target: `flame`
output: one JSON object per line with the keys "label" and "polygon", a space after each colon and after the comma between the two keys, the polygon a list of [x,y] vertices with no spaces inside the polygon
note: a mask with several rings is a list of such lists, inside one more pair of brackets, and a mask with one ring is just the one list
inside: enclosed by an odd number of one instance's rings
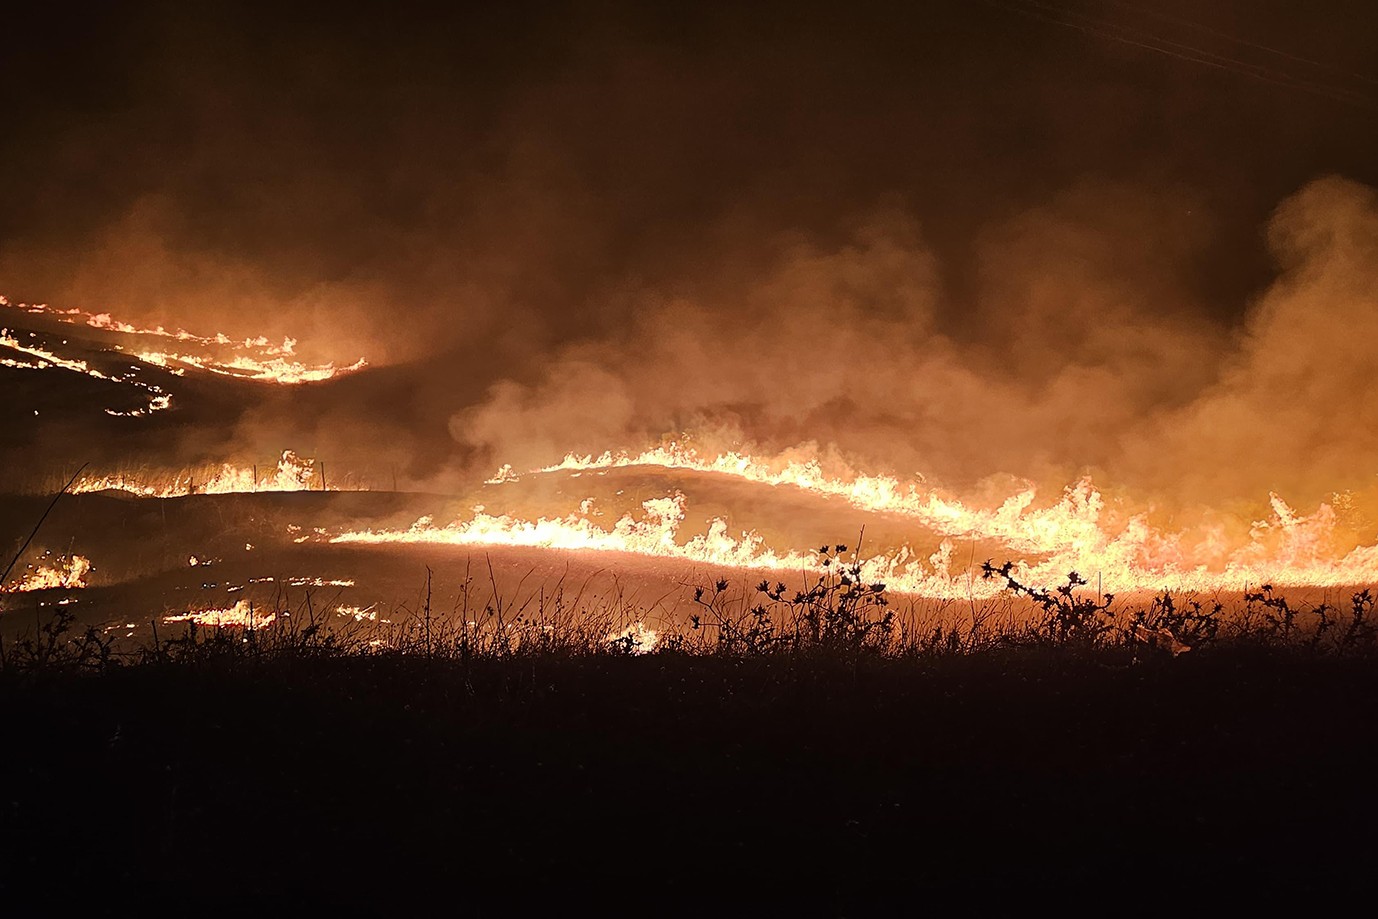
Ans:
{"label": "flame", "polygon": [[[276,344],[263,336],[238,340],[221,333],[210,336],[197,335],[182,329],[170,330],[163,327],[143,328],[115,319],[108,313],[92,313],[79,309],[56,309],[43,304],[14,304],[0,296],[0,305],[67,324],[78,325],[139,340],[170,340],[178,343],[175,348],[113,345],[114,351],[131,354],[142,361],[180,375],[192,369],[248,380],[286,385],[323,381],[360,370],[369,365],[364,358],[342,367],[331,362],[319,365],[307,365],[295,359],[297,340],[289,337]],[[85,368],[84,362],[65,362],[48,352],[28,350],[32,354],[54,365],[74,369],[76,364],[82,364],[81,371],[111,379]],[[0,339],[0,343],[12,347],[9,341]],[[203,353],[192,353],[190,349],[200,349]],[[156,395],[162,391],[151,387]],[[163,405],[151,411],[168,407]]]}
{"label": "flame", "polygon": [[168,623],[189,622],[204,626],[239,628],[263,628],[272,626],[276,620],[276,612],[256,610],[249,601],[241,599],[229,608],[212,608],[197,610],[189,610],[183,613],[163,616],[163,621]]}
{"label": "flame", "polygon": [[610,633],[605,638],[611,644],[626,647],[632,654],[645,654],[654,650],[658,641],[658,632],[647,627],[643,621],[638,620],[621,630]]}
{"label": "flame", "polygon": [[648,467],[723,475],[766,486],[790,486],[818,495],[840,498],[859,509],[875,513],[888,513],[913,518],[940,535],[968,538],[1000,539],[1016,551],[1045,552],[1051,543],[1065,541],[1066,528],[1074,517],[1093,525],[1101,498],[1087,479],[1068,489],[1067,498],[1082,507],[1069,515],[1067,508],[1052,512],[1025,513],[1037,494],[1032,484],[1010,496],[996,511],[973,511],[960,502],[924,488],[922,480],[906,483],[893,476],[857,474],[845,479],[828,476],[817,461],[770,461],[731,451],[710,459],[701,458],[694,449],[673,442],[639,454],[607,452],[599,456],[568,454],[560,463],[534,470],[539,473],[595,471],[630,467]]}
{"label": "flame", "polygon": [[368,366],[363,358],[350,365],[338,368],[331,362],[313,367],[278,357],[259,359],[241,355],[219,362],[196,356],[172,352],[140,351],[135,353],[139,359],[158,366],[172,369],[176,373],[184,373],[187,366],[213,373],[250,380],[287,384],[295,384],[328,380],[338,375],[354,372]]}
{"label": "flame", "polygon": [[317,490],[337,490],[324,488],[315,460],[301,457],[290,450],[285,450],[276,467],[265,473],[252,467],[223,464],[218,471],[202,480],[187,472],[159,478],[143,475],[123,473],[83,477],[71,487],[74,494],[110,490],[117,490],[144,497],[168,498],[192,494],[220,494]]}
{"label": "flame", "polygon": [[1270,494],[1271,517],[1254,523],[1243,546],[1221,545],[1219,532],[1164,531],[1152,526],[1145,514],[1132,515],[1120,525],[1109,522],[1104,496],[1089,477],[1067,486],[1054,505],[1036,509],[1037,490],[1031,483],[1012,493],[993,510],[975,508],[926,486],[922,478],[907,482],[893,476],[859,474],[836,478],[825,473],[819,462],[759,458],[735,451],[704,459],[693,448],[672,442],[638,454],[608,452],[596,457],[569,454],[559,463],[534,472],[584,472],[629,467],[652,467],[728,476],[767,486],[788,486],[825,497],[841,499],[861,510],[907,517],[946,540],[926,568],[905,557],[905,553],[871,563],[875,574],[888,576],[897,589],[944,596],[966,596],[971,590],[962,577],[970,572],[950,570],[953,540],[994,541],[1016,554],[1047,556],[1042,562],[1020,565],[1020,574],[1035,581],[1058,582],[1071,570],[1096,573],[1119,589],[1231,590],[1266,581],[1294,586],[1335,586],[1378,581],[1378,545],[1360,546],[1337,556],[1335,549],[1340,539],[1334,507],[1323,503],[1310,515],[1299,515],[1277,494]]}
{"label": "flame", "polygon": [[148,405],[144,408],[123,412],[106,408],[108,415],[137,417],[168,409],[171,405],[171,396],[158,386],[136,378],[133,368],[126,374],[110,375],[91,367],[83,360],[66,359],[51,351],[32,344],[23,344],[6,329],[0,328],[0,346],[33,357],[35,361],[21,361],[10,358],[0,360],[0,364],[17,369],[43,369],[52,367],[86,375],[96,379],[135,386],[148,393]]}
{"label": "flame", "polygon": [[329,579],[318,577],[290,577],[283,579],[282,583],[289,586],[339,587],[354,587],[357,581],[351,579]]}
{"label": "flame", "polygon": [[794,552],[778,554],[766,548],[762,536],[746,531],[739,538],[729,535],[727,523],[720,518],[710,521],[708,531],[680,544],[676,537],[685,517],[685,496],[678,493],[642,502],[643,516],[640,520],[628,513],[607,530],[584,516],[592,510],[592,498],[583,503],[583,511],[563,517],[524,521],[508,516],[492,516],[477,508],[471,520],[442,527],[431,527],[431,519],[424,517],[406,531],[350,531],[331,538],[332,543],[435,543],[459,545],[496,545],[571,550],[609,551],[749,568],[795,568],[810,561]]}
{"label": "flame", "polygon": [[[1210,524],[1177,531],[1155,527],[1145,514],[1112,514],[1102,493],[1088,477],[1066,486],[1053,504],[1039,507],[1037,490],[1031,483],[1017,488],[994,508],[976,507],[928,487],[921,477],[907,482],[892,476],[860,474],[829,476],[818,463],[728,453],[705,459],[690,448],[672,443],[638,454],[574,455],[525,475],[646,467],[724,475],[769,487],[792,487],[866,511],[901,518],[940,542],[937,552],[919,553],[908,545],[863,560],[863,578],[884,582],[898,592],[941,598],[983,598],[998,592],[1000,584],[974,577],[969,553],[958,551],[961,544],[989,543],[1020,559],[1013,570],[1024,583],[1060,583],[1074,570],[1119,590],[1234,591],[1262,583],[1316,588],[1378,582],[1378,544],[1348,548],[1333,505],[1321,504],[1312,514],[1300,514],[1276,494],[1270,496],[1271,514],[1254,522],[1243,539],[1227,539],[1222,528]],[[527,520],[475,508],[472,518],[437,527],[424,517],[407,530],[346,532],[333,537],[332,542],[526,546],[565,550],[628,553],[742,569],[818,570],[815,556],[769,546],[757,532],[729,533],[726,521],[714,517],[704,533],[682,537],[687,498],[679,491],[643,502],[640,518],[628,513],[609,528],[594,521],[594,498],[586,499],[572,515]],[[521,478],[506,465],[487,483],[499,485]]]}
{"label": "flame", "polygon": [[16,593],[57,588],[73,589],[87,587],[87,576],[91,569],[90,559],[80,555],[73,555],[68,557],[57,559],[53,565],[41,564],[34,568],[22,579],[12,584],[3,587],[3,591]]}
{"label": "flame", "polygon": [[[790,488],[907,526],[916,532],[911,543],[892,547],[864,561],[864,575],[902,592],[948,598],[988,596],[999,586],[973,577],[974,548],[980,543],[1017,560],[1016,574],[1025,583],[1061,583],[1072,570],[1122,590],[1232,591],[1264,582],[1290,586],[1329,587],[1378,582],[1378,541],[1346,531],[1333,503],[1322,503],[1308,513],[1296,510],[1279,494],[1268,495],[1268,512],[1249,526],[1225,527],[1220,514],[1179,530],[1156,525],[1148,514],[1112,502],[1090,477],[1074,481],[1049,497],[1031,483],[1018,484],[996,502],[968,500],[931,486],[921,475],[873,474],[795,458],[799,452],[758,456],[744,450],[704,455],[673,439],[646,451],[565,456],[560,462],[522,473],[505,464],[485,484],[499,488],[529,475],[602,473],[626,467],[729,477],[765,488]],[[685,528],[687,497],[672,490],[609,525],[595,521],[594,498],[587,498],[573,514],[530,518],[475,508],[470,517],[437,526],[427,517],[405,530],[360,530],[335,534],[331,542],[518,546],[574,551],[616,552],[742,569],[816,569],[816,559],[796,545],[772,546],[755,530],[732,531],[724,518],[713,518],[702,533]],[[102,313],[11,303],[0,296],[0,306],[133,339],[134,346],[114,350],[177,374],[194,370],[284,385],[325,380],[360,369],[367,364],[309,366],[295,359],[296,340],[197,335],[181,329],[139,328]],[[163,477],[114,474],[81,478],[74,492],[116,489],[148,497],[324,489],[316,462],[286,451],[265,478],[252,468],[227,463],[205,477],[184,473]],[[30,332],[28,341],[0,328],[1,366],[21,370],[57,369],[143,389],[147,406],[113,414],[140,415],[169,409],[173,398],[158,386],[137,378],[137,367],[120,374],[62,354]],[[937,551],[913,549],[920,537]],[[313,538],[293,532],[294,543]]]}
{"label": "flame", "polygon": [[367,607],[351,606],[337,606],[335,612],[342,617],[349,618],[356,622],[371,621],[378,621],[377,603]]}

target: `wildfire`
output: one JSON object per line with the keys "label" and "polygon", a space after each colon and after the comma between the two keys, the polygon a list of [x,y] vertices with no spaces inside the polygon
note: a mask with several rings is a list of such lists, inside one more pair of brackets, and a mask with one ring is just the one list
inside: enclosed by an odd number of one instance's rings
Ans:
{"label": "wildfire", "polygon": [[[992,594],[999,586],[973,577],[978,543],[1017,560],[1017,574],[1025,583],[1061,583],[1070,571],[1095,576],[1118,590],[1238,590],[1252,583],[1324,587],[1378,582],[1378,542],[1345,531],[1331,503],[1300,513],[1278,495],[1269,495],[1269,511],[1249,527],[1208,521],[1177,530],[1156,525],[1148,514],[1112,501],[1087,477],[1049,497],[1030,483],[1016,486],[995,503],[971,501],[930,486],[923,477],[874,474],[786,454],[770,456],[741,451],[704,455],[685,443],[670,441],[647,451],[565,456],[560,462],[523,473],[505,464],[484,484],[500,489],[529,475],[579,475],[635,468],[727,477],[768,489],[789,488],[883,518],[909,541],[878,548],[864,563],[865,578],[883,581],[896,591],[939,597],[974,597]],[[741,569],[815,570],[819,560],[796,545],[772,545],[756,530],[733,530],[725,519],[715,517],[699,532],[686,525],[687,496],[669,487],[613,523],[601,522],[591,496],[573,514],[534,517],[475,509],[470,517],[441,524],[424,517],[406,530],[356,530],[331,536],[335,543],[488,545],[622,553]],[[149,364],[176,374],[197,370],[246,380],[290,384],[327,380],[366,364],[308,366],[295,358],[296,340],[197,335],[182,329],[139,328],[102,313],[10,303],[0,296],[0,307],[133,340],[106,352],[63,353],[36,333],[0,333],[0,366],[21,370],[55,369],[140,388],[148,401],[143,407],[108,414],[141,416],[170,408],[173,396],[138,375]],[[77,493],[114,489],[146,497],[327,490],[322,466],[289,450],[267,469],[227,463],[202,473],[91,475],[76,482]],[[40,568],[15,589],[80,585],[84,572]],[[120,371],[91,355],[103,353],[143,362]],[[314,538],[294,531],[294,543]]]}
{"label": "wildfire", "polygon": [[201,479],[188,472],[157,478],[136,474],[115,474],[83,477],[72,486],[72,493],[85,493],[109,490],[117,490],[144,497],[166,498],[194,494],[218,494],[328,490],[315,460],[301,457],[290,450],[285,450],[276,466],[265,470],[225,463],[215,472]]}
{"label": "wildfire", "polygon": [[643,621],[638,621],[629,625],[624,629],[610,633],[606,638],[609,643],[618,646],[622,646],[634,654],[645,654],[654,650],[658,641],[658,634],[656,630],[648,628]]}
{"label": "wildfire", "polygon": [[181,373],[188,367],[237,378],[283,384],[294,384],[327,380],[339,375],[363,369],[368,363],[362,358],[350,365],[338,368],[332,363],[312,367],[280,357],[258,359],[241,355],[219,362],[193,355],[170,352],[140,351],[135,354],[140,360]]}
{"label": "wildfire", "polygon": [[31,566],[30,572],[17,582],[3,587],[3,591],[16,593],[59,588],[71,589],[87,587],[87,576],[91,569],[90,559],[80,555],[73,555],[56,559],[52,564],[39,564],[35,567]]}
{"label": "wildfire", "polygon": [[[41,304],[14,304],[0,296],[0,306],[67,324],[81,326],[136,340],[130,347],[115,343],[113,350],[180,375],[192,369],[248,380],[287,385],[323,381],[360,370],[368,365],[363,357],[347,366],[336,366],[333,362],[308,366],[295,358],[297,340],[289,337],[276,344],[265,337],[233,339],[221,332],[211,336],[198,335],[182,329],[170,330],[163,327],[143,328],[114,319],[109,313],[92,313],[76,308],[61,310]],[[112,378],[92,371],[79,361],[66,361],[47,351],[20,348],[0,337],[0,343],[40,358],[49,365],[76,370],[106,379]],[[174,347],[148,347],[144,342],[177,342]],[[162,391],[147,384],[136,383],[160,396]],[[137,382],[127,377],[120,382]],[[150,410],[166,408],[166,403]]]}
{"label": "wildfire", "polygon": [[158,386],[136,378],[132,367],[128,373],[111,375],[89,366],[86,361],[67,359],[37,345],[21,343],[8,329],[0,329],[0,346],[35,359],[31,361],[24,361],[11,358],[0,359],[0,365],[18,369],[30,369],[41,370],[50,367],[81,374],[104,381],[134,386],[147,392],[148,403],[146,407],[129,411],[105,410],[109,415],[137,417],[164,410],[171,406],[171,396]]}
{"label": "wildfire", "polygon": [[685,497],[678,493],[645,501],[641,520],[627,513],[608,530],[582,515],[592,510],[592,499],[583,502],[584,511],[564,517],[522,521],[509,516],[492,516],[478,509],[469,521],[435,528],[430,518],[422,518],[406,531],[366,531],[346,532],[330,539],[335,543],[442,543],[458,545],[497,545],[572,550],[610,551],[748,568],[794,568],[809,561],[796,553],[777,554],[765,547],[763,538],[752,532],[743,533],[739,538],[729,535],[727,524],[720,518],[710,521],[708,531],[681,543],[676,538],[685,517]]}
{"label": "wildfire", "polygon": [[367,607],[351,606],[337,606],[335,611],[339,616],[351,619],[356,622],[370,621],[374,622],[378,620],[377,603]]}
{"label": "wildfire", "polygon": [[[534,471],[541,473],[593,471],[633,467],[648,467],[723,475],[766,486],[791,486],[810,493],[839,498],[864,511],[912,517],[939,534],[958,537],[1000,539],[1019,551],[1046,551],[1050,536],[1060,543],[1070,520],[1067,507],[1048,512],[1027,513],[1037,494],[1032,485],[1012,495],[996,511],[973,511],[958,501],[925,489],[921,481],[905,483],[895,477],[857,474],[845,479],[827,475],[818,461],[770,461],[731,451],[706,460],[691,448],[672,443],[638,454],[607,452],[599,456],[568,454],[560,463]],[[1073,516],[1093,525],[1101,497],[1085,480],[1067,491],[1084,508]]]}
{"label": "wildfire", "polygon": [[725,475],[768,486],[788,486],[844,501],[861,510],[907,517],[947,540],[925,576],[901,553],[883,564],[900,589],[907,584],[926,592],[968,573],[950,571],[951,551],[957,541],[977,540],[997,542],[1017,554],[1045,556],[1047,560],[1021,569],[1028,578],[1058,581],[1070,570],[1098,573],[1121,589],[1237,589],[1247,583],[1273,582],[1291,585],[1324,586],[1366,583],[1378,579],[1378,545],[1360,546],[1337,556],[1337,519],[1333,507],[1323,503],[1312,515],[1299,515],[1278,495],[1270,494],[1271,517],[1255,522],[1243,545],[1222,545],[1219,532],[1166,532],[1152,526],[1144,514],[1132,515],[1120,526],[1109,523],[1105,498],[1088,477],[1068,486],[1053,506],[1036,508],[1037,489],[1032,484],[1017,490],[993,510],[976,509],[926,487],[921,478],[907,483],[895,477],[855,473],[844,478],[826,475],[819,463],[765,459],[730,452],[706,459],[691,448],[673,442],[639,454],[605,453],[598,457],[569,454],[559,463],[536,472],[587,471],[637,466]]}
{"label": "wildfire", "polygon": [[[926,487],[921,478],[906,483],[895,477],[858,474],[831,476],[818,464],[730,453],[706,459],[687,447],[672,444],[639,454],[569,455],[562,462],[527,474],[599,471],[627,467],[651,467],[729,476],[768,487],[793,487],[870,512],[903,518],[940,543],[936,553],[917,553],[908,545],[863,560],[863,576],[905,593],[944,598],[984,597],[996,592],[1000,585],[974,577],[969,553],[958,551],[963,544],[990,543],[1021,559],[1015,570],[1025,583],[1061,583],[1070,570],[1099,577],[1117,590],[1236,590],[1266,582],[1292,586],[1344,586],[1378,581],[1378,544],[1345,548],[1334,508],[1324,503],[1309,515],[1299,514],[1277,495],[1270,495],[1271,515],[1254,523],[1244,539],[1229,541],[1218,528],[1172,531],[1153,526],[1146,514],[1112,515],[1102,494],[1088,478],[1067,486],[1051,506],[1036,506],[1037,490],[1032,484],[1019,488],[992,509],[974,507]],[[733,568],[815,570],[818,561],[794,548],[774,549],[755,531],[732,535],[724,519],[709,520],[706,532],[683,537],[687,498],[678,492],[644,501],[640,518],[628,513],[609,528],[592,519],[593,498],[587,499],[576,514],[527,520],[477,509],[470,519],[439,526],[424,517],[407,530],[346,532],[332,542],[524,546],[577,551],[622,552]],[[521,478],[505,466],[487,483],[501,485]]]}
{"label": "wildfire", "polygon": [[183,613],[163,616],[163,621],[168,623],[189,622],[202,626],[234,628],[263,628],[272,626],[276,620],[276,613],[272,611],[255,610],[253,604],[246,600],[239,600],[232,607],[190,610]]}

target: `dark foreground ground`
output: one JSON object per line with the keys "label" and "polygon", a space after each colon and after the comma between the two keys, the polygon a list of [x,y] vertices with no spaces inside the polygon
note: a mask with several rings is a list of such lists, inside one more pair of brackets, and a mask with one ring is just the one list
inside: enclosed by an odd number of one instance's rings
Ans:
{"label": "dark foreground ground", "polygon": [[98,913],[318,905],[342,914],[396,914],[430,906],[447,915],[552,914],[1019,914],[1041,903],[1109,914],[1300,900],[1309,910],[1378,888],[1378,661],[1265,649],[1228,648],[1130,663],[1121,658],[1012,650],[926,661],[744,660],[671,654],[462,662],[389,655],[132,665],[98,675],[6,674],[0,677],[1,909],[7,914],[51,913],[77,900],[95,901]]}

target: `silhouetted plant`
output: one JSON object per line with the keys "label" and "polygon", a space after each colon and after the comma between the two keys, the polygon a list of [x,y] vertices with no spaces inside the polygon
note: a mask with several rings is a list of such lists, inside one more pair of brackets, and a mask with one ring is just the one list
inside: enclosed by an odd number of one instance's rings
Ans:
{"label": "silhouetted plant", "polygon": [[699,633],[711,628],[715,633],[714,650],[737,654],[757,654],[780,650],[820,650],[881,652],[892,649],[897,625],[882,582],[867,583],[863,577],[863,562],[854,556],[847,557],[847,546],[840,544],[817,549],[819,573],[815,581],[805,589],[791,592],[783,582],[761,581],[754,590],[759,600],[748,605],[744,598],[731,596],[728,580],[720,579],[709,588],[696,587],[693,600],[703,611],[690,617],[690,630]]}
{"label": "silhouetted plant", "polygon": [[743,604],[734,600],[729,592],[729,582],[725,579],[717,579],[710,588],[695,587],[693,601],[703,612],[690,616],[690,630],[701,634],[710,627],[716,630],[716,640],[713,646],[714,650],[731,654],[761,654],[773,649],[785,641],[785,636],[780,633],[765,606],[758,603],[741,610]]}
{"label": "silhouetted plant", "polygon": [[1099,645],[1112,628],[1112,618],[1109,612],[1115,594],[1107,593],[1094,598],[1077,593],[1077,589],[1086,585],[1086,580],[1076,571],[1069,572],[1066,582],[1051,590],[1022,584],[1013,574],[1014,563],[1007,561],[998,567],[988,560],[982,564],[982,578],[987,579],[998,578],[1004,582],[1004,587],[1018,595],[1027,596],[1044,614],[1043,621],[1034,625],[1030,630],[1035,637],[1062,645],[1073,644],[1092,646]]}
{"label": "silhouetted plant", "polygon": [[1365,589],[1352,595],[1349,620],[1339,639],[1341,648],[1371,650],[1374,646],[1378,631],[1372,621],[1375,599],[1370,589]]}
{"label": "silhouetted plant", "polygon": [[1148,607],[1134,610],[1131,622],[1125,636],[1128,643],[1142,642],[1175,654],[1212,644],[1217,640],[1224,606],[1218,600],[1208,605],[1194,599],[1181,604],[1170,592],[1165,591],[1153,598]]}
{"label": "silhouetted plant", "polygon": [[91,626],[75,632],[75,614],[67,607],[60,607],[46,622],[39,622],[34,633],[19,636],[0,657],[0,666],[7,670],[29,673],[52,671],[97,671],[107,669],[112,663],[112,639]]}
{"label": "silhouetted plant", "polygon": [[1297,630],[1296,620],[1299,610],[1292,606],[1285,596],[1275,594],[1272,584],[1264,584],[1256,591],[1246,591],[1244,597],[1246,604],[1245,623],[1252,623],[1255,619],[1252,608],[1256,603],[1263,608],[1263,618],[1262,633],[1266,638],[1287,642],[1293,638]]}
{"label": "silhouetted plant", "polygon": [[1011,644],[1097,650],[1177,654],[1229,641],[1324,653],[1366,654],[1378,650],[1374,591],[1355,591],[1347,606],[1295,604],[1268,584],[1244,593],[1242,607],[1177,597],[1168,591],[1116,613],[1112,608],[1116,595],[1086,592],[1087,580],[1073,571],[1055,588],[1024,584],[1011,562],[982,564],[982,575],[1032,603],[1032,617],[1003,600],[1006,619],[995,620],[1001,601],[972,605],[968,626],[945,608],[916,621],[912,602],[903,617],[896,616],[885,584],[864,579],[864,564],[843,545],[819,547],[815,577],[798,591],[765,579],[751,587],[721,578],[692,592],[696,610],[684,629],[657,623],[654,649],[643,621],[648,612],[621,596],[587,603],[583,587],[567,598],[562,582],[552,591],[540,586],[508,603],[490,575],[492,595],[471,603],[472,578],[466,577],[449,615],[435,615],[429,590],[414,612],[401,604],[378,620],[340,619],[332,603],[319,613],[309,591],[290,609],[283,596],[241,625],[207,626],[191,621],[174,637],[163,636],[155,619],[151,641],[117,650],[114,639],[95,627],[78,628],[73,610],[61,606],[47,622],[36,621],[30,632],[0,644],[0,669],[10,673],[101,670],[124,662],[193,665],[377,654],[424,657],[446,663],[642,653],[749,656],[784,654],[838,655],[857,662],[862,654],[895,657],[955,656]]}
{"label": "silhouetted plant", "polygon": [[854,554],[849,561],[844,555],[848,551],[846,545],[822,546],[817,551],[822,574],[808,590],[797,592],[786,602],[784,584],[777,584],[772,588],[764,581],[756,589],[776,604],[787,603],[794,626],[796,642],[830,648],[887,650],[895,631],[895,618],[885,594],[886,585],[879,582],[868,583],[864,580],[861,560]]}

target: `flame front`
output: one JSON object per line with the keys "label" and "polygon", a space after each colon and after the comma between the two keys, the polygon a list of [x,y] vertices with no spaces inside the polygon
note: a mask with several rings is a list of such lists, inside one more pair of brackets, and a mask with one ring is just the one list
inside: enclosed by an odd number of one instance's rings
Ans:
{"label": "flame front", "polygon": [[122,491],[144,497],[168,498],[192,494],[227,494],[265,492],[286,492],[327,489],[314,460],[301,457],[290,450],[285,450],[276,466],[264,472],[255,468],[225,463],[214,473],[200,479],[188,471],[165,476],[152,476],[147,474],[121,473],[81,477],[71,488],[72,493],[86,493],[110,490]]}
{"label": "flame front", "polygon": [[585,516],[592,502],[584,502],[585,511],[559,518],[542,518],[527,522],[506,515],[493,516],[477,508],[471,520],[442,527],[432,527],[430,518],[422,518],[408,530],[375,532],[368,530],[343,533],[332,538],[333,543],[437,543],[459,545],[495,545],[552,549],[617,552],[745,568],[793,568],[810,563],[807,558],[791,551],[780,555],[765,547],[762,537],[749,532],[733,537],[722,519],[711,520],[708,531],[681,543],[676,538],[685,517],[686,498],[678,493],[645,501],[641,520],[627,513],[607,530]]}
{"label": "flame front", "polygon": [[[0,359],[0,365],[18,369],[42,370],[50,367],[81,374],[100,380],[131,385],[146,392],[148,401],[146,407],[129,411],[105,410],[108,415],[137,417],[168,409],[171,405],[171,396],[157,385],[138,379],[134,367],[125,373],[112,375],[90,367],[86,361],[66,359],[36,344],[22,343],[7,329],[0,328],[0,346],[31,358],[28,362],[11,358]],[[0,306],[5,302],[0,297]]]}
{"label": "flame front", "polygon": [[[334,364],[308,365],[295,358],[296,339],[286,338],[278,345],[263,336],[239,340],[220,333],[210,336],[197,335],[182,329],[170,331],[163,327],[143,328],[114,319],[109,313],[92,313],[76,308],[61,310],[41,304],[14,304],[0,296],[0,306],[70,325],[84,326],[101,332],[136,339],[137,345],[114,344],[113,350],[180,375],[191,369],[252,381],[289,385],[323,381],[360,370],[369,365],[363,357],[343,367]],[[0,330],[0,344],[38,359],[38,364],[5,360],[3,365],[15,367],[56,366],[101,378],[131,383],[149,390],[155,397],[165,395],[156,387],[142,383],[127,375],[114,377],[91,370],[84,362],[64,360],[49,350],[23,345]],[[149,347],[145,343],[151,340],[158,342],[176,342],[173,347]],[[151,402],[149,412],[167,408],[169,399],[154,407]]]}
{"label": "flame front", "polygon": [[203,626],[233,628],[263,628],[272,626],[277,618],[275,612],[258,610],[248,600],[239,600],[230,607],[193,610],[164,616],[163,621],[169,623],[188,622]]}
{"label": "flame front", "polygon": [[898,554],[881,564],[898,588],[929,592],[968,573],[950,571],[951,541],[985,540],[1000,543],[1015,553],[1047,556],[1047,560],[1020,570],[1035,581],[1059,581],[1068,571],[1095,572],[1120,589],[1236,589],[1265,581],[1291,585],[1326,586],[1366,583],[1378,578],[1378,545],[1360,546],[1336,557],[1337,521],[1333,506],[1322,503],[1312,515],[1299,515],[1276,494],[1268,496],[1273,515],[1253,524],[1247,542],[1234,546],[1218,545],[1218,532],[1165,532],[1152,526],[1144,514],[1133,515],[1118,528],[1107,523],[1104,497],[1088,477],[1066,487],[1054,506],[1034,509],[1037,490],[1031,484],[1009,495],[995,510],[981,510],[925,487],[922,480],[905,483],[895,477],[857,474],[845,479],[827,476],[817,462],[765,460],[741,453],[727,453],[705,460],[691,448],[673,442],[639,454],[567,455],[564,460],[537,472],[600,470],[641,466],[724,475],[767,486],[789,486],[830,498],[838,498],[863,511],[908,517],[946,539],[948,549],[931,558],[927,573]]}
{"label": "flame front", "polygon": [[[941,598],[981,597],[996,593],[999,585],[973,577],[972,560],[959,547],[989,542],[1020,558],[1015,570],[1027,583],[1059,583],[1071,570],[1098,577],[1113,590],[1235,591],[1263,583],[1316,587],[1344,586],[1378,581],[1378,544],[1345,548],[1334,507],[1322,503],[1312,514],[1300,515],[1276,495],[1270,495],[1271,515],[1253,523],[1244,539],[1228,539],[1216,525],[1173,531],[1153,526],[1144,512],[1114,522],[1104,496],[1088,477],[1066,487],[1052,506],[1036,507],[1037,489],[1030,484],[1014,491],[992,509],[978,508],[927,487],[922,479],[905,482],[895,477],[861,474],[839,477],[827,475],[819,464],[731,453],[706,458],[676,442],[638,454],[573,455],[524,475],[574,474],[640,466],[725,476],[772,488],[796,488],[829,501],[842,501],[860,511],[900,518],[940,540],[937,552],[921,553],[906,545],[864,560],[864,576],[901,592]],[[743,569],[815,570],[816,560],[793,547],[772,548],[754,531],[733,535],[721,517],[709,521],[706,532],[681,538],[688,499],[678,491],[642,502],[643,516],[625,515],[609,528],[591,520],[591,497],[573,514],[527,520],[478,508],[470,519],[436,527],[425,517],[407,530],[346,532],[333,538],[339,543],[420,543],[517,546],[636,554]],[[505,466],[487,483],[499,486],[522,479]]]}
{"label": "flame front", "polygon": [[51,564],[41,563],[32,567],[28,574],[17,581],[3,587],[3,592],[17,593],[59,588],[68,589],[87,587],[87,576],[91,569],[90,559],[80,555],[71,556],[59,558]]}
{"label": "flame front", "polygon": [[[559,462],[522,473],[505,464],[484,484],[498,493],[527,477],[596,474],[632,469],[728,478],[767,490],[788,489],[883,520],[909,536],[878,548],[864,563],[865,576],[907,593],[950,598],[989,595],[998,587],[974,578],[977,546],[1016,560],[1017,575],[1027,583],[1059,583],[1073,570],[1119,590],[1237,591],[1252,583],[1328,587],[1378,582],[1378,545],[1373,534],[1348,530],[1332,501],[1301,513],[1276,494],[1268,495],[1268,510],[1251,523],[1205,509],[1198,522],[1175,528],[1156,523],[1150,510],[1112,500],[1087,476],[1048,497],[1030,482],[1014,486],[997,501],[968,499],[931,486],[921,475],[876,474],[797,458],[804,449],[773,455],[740,450],[707,455],[678,440],[644,451],[565,456]],[[428,516],[407,529],[351,530],[332,536],[335,543],[487,545],[620,553],[739,569],[813,570],[818,561],[798,543],[770,544],[759,531],[733,528],[723,517],[713,517],[700,532],[685,524],[690,498],[670,484],[612,523],[600,522],[593,495],[573,514],[534,515],[476,509],[468,517],[437,525]],[[133,347],[115,346],[114,353],[137,356],[142,364],[117,373],[104,363],[62,353],[36,333],[21,336],[0,329],[1,366],[22,370],[55,369],[140,388],[147,400],[143,407],[109,414],[145,415],[170,408],[173,396],[138,373],[150,364],[176,374],[196,370],[248,380],[288,384],[327,380],[366,364],[309,366],[296,360],[293,338],[276,344],[263,337],[240,340],[161,328],[137,328],[105,314],[11,303],[0,298],[1,307],[138,341]],[[116,489],[144,497],[326,490],[323,471],[314,461],[285,450],[276,466],[265,470],[228,463],[202,474],[96,474],[80,479],[72,488],[77,493]],[[36,574],[24,583],[46,583]],[[315,538],[296,534],[297,543]]]}

